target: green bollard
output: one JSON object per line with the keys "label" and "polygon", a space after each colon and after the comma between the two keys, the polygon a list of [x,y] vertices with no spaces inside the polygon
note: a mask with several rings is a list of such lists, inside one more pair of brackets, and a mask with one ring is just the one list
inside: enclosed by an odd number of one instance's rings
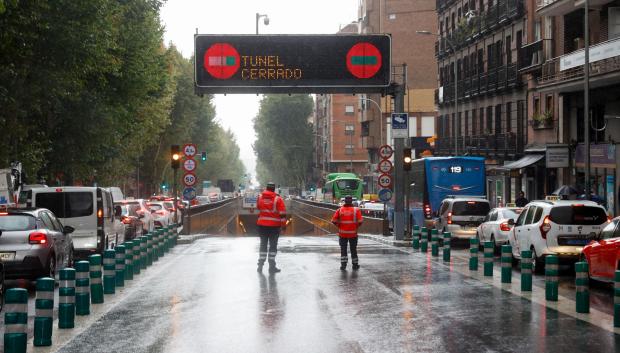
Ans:
{"label": "green bollard", "polygon": [[167,233],[167,229],[165,228],[163,229],[162,230],[159,239],[159,257],[161,258],[164,256],[165,252],[165,234]]}
{"label": "green bollard", "polygon": [[140,264],[141,270],[145,270],[147,267],[147,245],[148,237],[146,236],[141,236],[140,239]]}
{"label": "green bollard", "polygon": [[512,275],[512,245],[502,245],[501,250],[501,259],[500,257],[501,265],[501,283],[511,283]]}
{"label": "green bollard", "polygon": [[117,245],[114,250],[116,251],[115,258],[115,287],[124,287],[125,273],[125,245]]}
{"label": "green bollard", "polygon": [[76,289],[75,291],[76,315],[90,315],[90,286],[89,273],[90,265],[88,261],[80,261],[75,263],[76,275]]}
{"label": "green bollard", "polygon": [[133,261],[132,265],[133,269],[133,274],[136,275],[140,274],[142,265],[141,264],[141,239],[139,238],[134,238],[136,239],[132,240],[133,246]]}
{"label": "green bollard", "polygon": [[412,236],[412,247],[415,251],[416,250],[420,248],[420,229],[418,225],[414,225],[413,227]]}
{"label": "green bollard", "polygon": [[37,279],[36,284],[35,316],[34,325],[34,337],[33,342],[34,346],[52,346],[53,317],[55,281],[53,278],[45,277]]}
{"label": "green bollard", "polygon": [[125,251],[125,262],[124,277],[125,281],[133,280],[133,265],[132,267],[133,261],[133,243],[132,241],[128,241],[124,243]]}
{"label": "green bollard", "polygon": [[532,291],[532,266],[533,268],[532,259],[532,250],[523,250],[521,253],[521,291]]}
{"label": "green bollard", "polygon": [[59,295],[58,318],[58,328],[63,329],[74,328],[75,317],[76,307],[75,309],[76,283],[76,270],[72,268],[65,268],[59,271],[59,277],[60,281],[59,286]]}
{"label": "green bollard", "polygon": [[618,328],[619,326],[620,328],[620,270],[616,270],[618,271],[615,271],[614,284],[614,327]]}
{"label": "green bollard", "polygon": [[438,235],[438,230],[436,229],[432,229],[431,234],[431,254],[434,258],[435,257],[439,256]]}
{"label": "green bollard", "polygon": [[425,227],[423,227],[421,231],[420,246],[420,248],[421,252],[426,253],[428,252],[428,229]]}
{"label": "green bollard", "polygon": [[115,250],[111,249],[104,250],[103,259],[103,282],[104,294],[115,294],[116,270],[115,272],[116,254]]}
{"label": "green bollard", "polygon": [[89,255],[90,272],[89,276],[90,280],[91,304],[99,304],[104,303],[104,293],[102,281],[102,273],[101,268],[102,258],[100,254]]}
{"label": "green bollard", "polygon": [[153,242],[154,234],[156,231],[152,233],[147,234],[147,266],[151,266],[153,263],[154,256],[153,255]]}
{"label": "green bollard", "polygon": [[152,260],[154,264],[159,258],[159,249],[158,251],[159,236],[163,230],[163,229],[164,228],[156,230],[153,234],[152,247]]}
{"label": "green bollard", "polygon": [[490,241],[485,241],[483,246],[484,246],[483,262],[484,270],[484,276],[491,277],[493,276],[493,272],[494,250],[494,243]]}
{"label": "green bollard", "polygon": [[28,299],[28,293],[26,289],[20,288],[11,288],[6,291],[5,296],[5,312],[4,353],[25,353],[27,349]]}
{"label": "green bollard", "polygon": [[446,262],[450,262],[451,260],[451,233],[449,232],[444,232],[443,235],[443,261]]}
{"label": "green bollard", "polygon": [[469,270],[472,271],[478,271],[479,257],[479,241],[478,239],[474,237],[475,238],[470,238],[470,247]]}
{"label": "green bollard", "polygon": [[576,292],[576,313],[590,313],[589,282],[589,271],[587,262],[578,262],[575,264],[576,280],[575,278]]}
{"label": "green bollard", "polygon": [[156,234],[156,239],[154,245],[154,247],[155,261],[159,260],[159,259],[162,255],[161,248],[162,250],[162,243],[164,230],[162,227]]}
{"label": "green bollard", "polygon": [[559,262],[559,258],[554,255],[548,255],[545,259],[545,276],[546,274],[545,283],[545,292],[546,300],[551,301],[558,301],[558,282]]}

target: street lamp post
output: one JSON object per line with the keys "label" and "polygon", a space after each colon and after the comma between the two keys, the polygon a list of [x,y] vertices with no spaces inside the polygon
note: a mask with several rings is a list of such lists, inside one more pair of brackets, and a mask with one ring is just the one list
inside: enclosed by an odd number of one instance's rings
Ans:
{"label": "street lamp post", "polygon": [[444,40],[450,47],[455,55],[454,72],[454,117],[453,121],[454,139],[454,156],[458,155],[458,135],[457,122],[459,117],[458,114],[458,61],[456,57],[457,54],[454,46],[452,42],[446,38],[443,38],[441,35],[424,30],[420,31],[416,31],[417,34],[426,35],[432,35],[437,36],[440,40]]}
{"label": "street lamp post", "polygon": [[380,141],[379,146],[382,145],[383,141],[383,127],[384,123],[383,112],[379,104],[375,101],[369,98],[360,98],[360,100],[368,101],[373,103],[376,106],[380,113]]}
{"label": "street lamp post", "polygon": [[269,23],[269,18],[267,14],[262,14],[256,13],[256,22],[255,20],[256,28],[256,35],[260,34],[259,33],[259,19],[264,17],[263,23],[264,21],[264,25],[268,25]]}
{"label": "street lamp post", "polygon": [[589,84],[589,0],[585,0],[584,5],[585,10],[584,17],[584,143],[585,151],[584,155],[585,173],[584,192],[586,197],[589,201],[591,195],[590,188],[590,129]]}

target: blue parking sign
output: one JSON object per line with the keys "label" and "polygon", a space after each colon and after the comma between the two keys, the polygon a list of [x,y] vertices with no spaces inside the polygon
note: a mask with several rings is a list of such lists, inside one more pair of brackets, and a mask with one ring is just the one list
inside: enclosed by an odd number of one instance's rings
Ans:
{"label": "blue parking sign", "polygon": [[183,191],[183,197],[184,199],[189,201],[195,199],[196,197],[196,189],[192,187],[186,187]]}
{"label": "blue parking sign", "polygon": [[392,113],[391,118],[392,138],[409,138],[408,123],[408,113]]}

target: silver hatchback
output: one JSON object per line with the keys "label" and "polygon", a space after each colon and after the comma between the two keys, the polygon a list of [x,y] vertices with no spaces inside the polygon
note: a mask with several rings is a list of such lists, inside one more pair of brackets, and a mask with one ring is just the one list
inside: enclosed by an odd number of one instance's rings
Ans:
{"label": "silver hatchback", "polygon": [[4,266],[6,279],[35,279],[46,276],[54,278],[58,270],[71,265],[73,260],[73,245],[71,233],[75,230],[69,226],[63,226],[51,211],[41,208],[33,208],[29,209],[10,209],[6,212],[0,213],[0,258]]}

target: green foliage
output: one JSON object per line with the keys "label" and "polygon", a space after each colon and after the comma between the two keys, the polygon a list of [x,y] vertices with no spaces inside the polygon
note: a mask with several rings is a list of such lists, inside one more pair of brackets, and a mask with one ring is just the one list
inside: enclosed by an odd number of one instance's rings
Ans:
{"label": "green foliage", "polygon": [[312,160],[312,128],[308,118],[312,112],[312,98],[308,95],[265,95],[260,103],[260,110],[253,123],[257,134],[257,140],[253,146],[257,157],[257,178],[263,184],[270,180],[281,185],[302,187],[308,179],[310,172]]}

